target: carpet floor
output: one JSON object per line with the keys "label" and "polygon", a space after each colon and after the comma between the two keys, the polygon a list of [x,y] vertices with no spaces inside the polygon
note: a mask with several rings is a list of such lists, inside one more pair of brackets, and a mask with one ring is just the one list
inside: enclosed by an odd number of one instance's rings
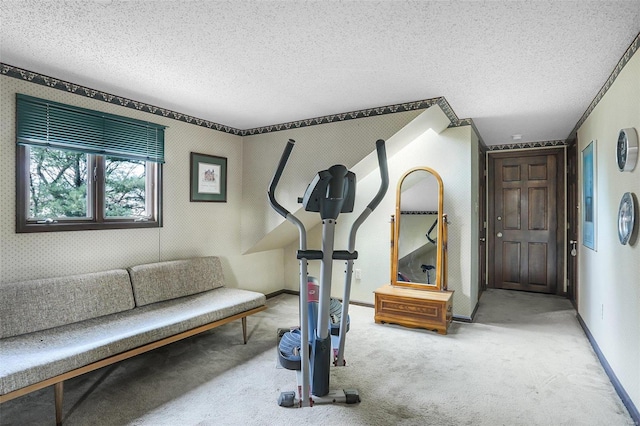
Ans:
{"label": "carpet floor", "polygon": [[[239,321],[65,382],[64,425],[325,425],[634,425],[632,420],[601,366],[576,318],[575,311],[568,300],[554,296],[491,289],[483,294],[475,321],[471,323],[454,322],[446,336],[427,331],[373,323],[373,308],[353,305],[350,310],[351,328],[347,336],[346,367],[331,369],[331,389],[356,388],[363,402],[352,405],[317,405],[311,408],[281,408],[276,401],[280,392],[296,389],[296,373],[276,367],[276,329],[298,325],[298,297],[283,294],[268,300],[269,309],[248,318],[249,342],[243,346]],[[0,404],[0,425],[46,425],[55,423],[52,387]]]}

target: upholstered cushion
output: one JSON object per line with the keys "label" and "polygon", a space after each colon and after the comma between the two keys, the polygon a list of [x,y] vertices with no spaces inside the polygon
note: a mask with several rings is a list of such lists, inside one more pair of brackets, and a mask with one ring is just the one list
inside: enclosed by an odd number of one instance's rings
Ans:
{"label": "upholstered cushion", "polygon": [[236,289],[219,288],[212,291],[149,305],[103,317],[29,334],[0,340],[0,395],[58,375],[102,359],[181,332],[264,305],[267,301],[263,294],[251,291]]}
{"label": "upholstered cushion", "polygon": [[0,338],[8,337],[33,332],[127,310],[135,306],[129,276],[126,270],[113,270],[103,272],[6,284],[0,285]]}
{"label": "upholstered cushion", "polygon": [[136,306],[142,306],[157,302],[194,294],[224,286],[224,279],[220,259],[216,257],[203,257],[183,260],[161,262],[136,266],[129,268],[129,272],[135,298]]}

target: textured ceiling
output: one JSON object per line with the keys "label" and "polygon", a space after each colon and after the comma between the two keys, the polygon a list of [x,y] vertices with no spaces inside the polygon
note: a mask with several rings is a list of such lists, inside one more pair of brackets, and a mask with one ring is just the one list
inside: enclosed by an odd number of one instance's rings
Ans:
{"label": "textured ceiling", "polygon": [[104,0],[82,1],[0,1],[0,62],[239,129],[246,129],[369,108],[444,96],[459,118],[472,118],[487,145],[511,143],[513,134],[522,134],[522,142],[566,139],[640,30],[640,1],[384,1],[138,1]]}

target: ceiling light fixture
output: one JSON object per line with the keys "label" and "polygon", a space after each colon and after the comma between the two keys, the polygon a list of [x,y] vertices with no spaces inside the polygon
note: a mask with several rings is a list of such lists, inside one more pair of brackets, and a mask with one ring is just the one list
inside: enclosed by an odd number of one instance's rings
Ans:
{"label": "ceiling light fixture", "polygon": [[522,134],[515,134],[511,136],[513,141],[518,141],[522,139]]}

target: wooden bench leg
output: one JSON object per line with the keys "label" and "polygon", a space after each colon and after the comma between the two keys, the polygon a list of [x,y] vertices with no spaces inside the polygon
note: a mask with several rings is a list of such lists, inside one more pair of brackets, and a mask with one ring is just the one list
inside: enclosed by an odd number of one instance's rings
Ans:
{"label": "wooden bench leg", "polygon": [[243,338],[245,345],[247,342],[247,317],[245,316],[246,317],[242,317]]}
{"label": "wooden bench leg", "polygon": [[62,419],[63,397],[63,381],[54,384],[54,397],[55,401],[56,421],[56,425],[58,426],[62,425]]}

